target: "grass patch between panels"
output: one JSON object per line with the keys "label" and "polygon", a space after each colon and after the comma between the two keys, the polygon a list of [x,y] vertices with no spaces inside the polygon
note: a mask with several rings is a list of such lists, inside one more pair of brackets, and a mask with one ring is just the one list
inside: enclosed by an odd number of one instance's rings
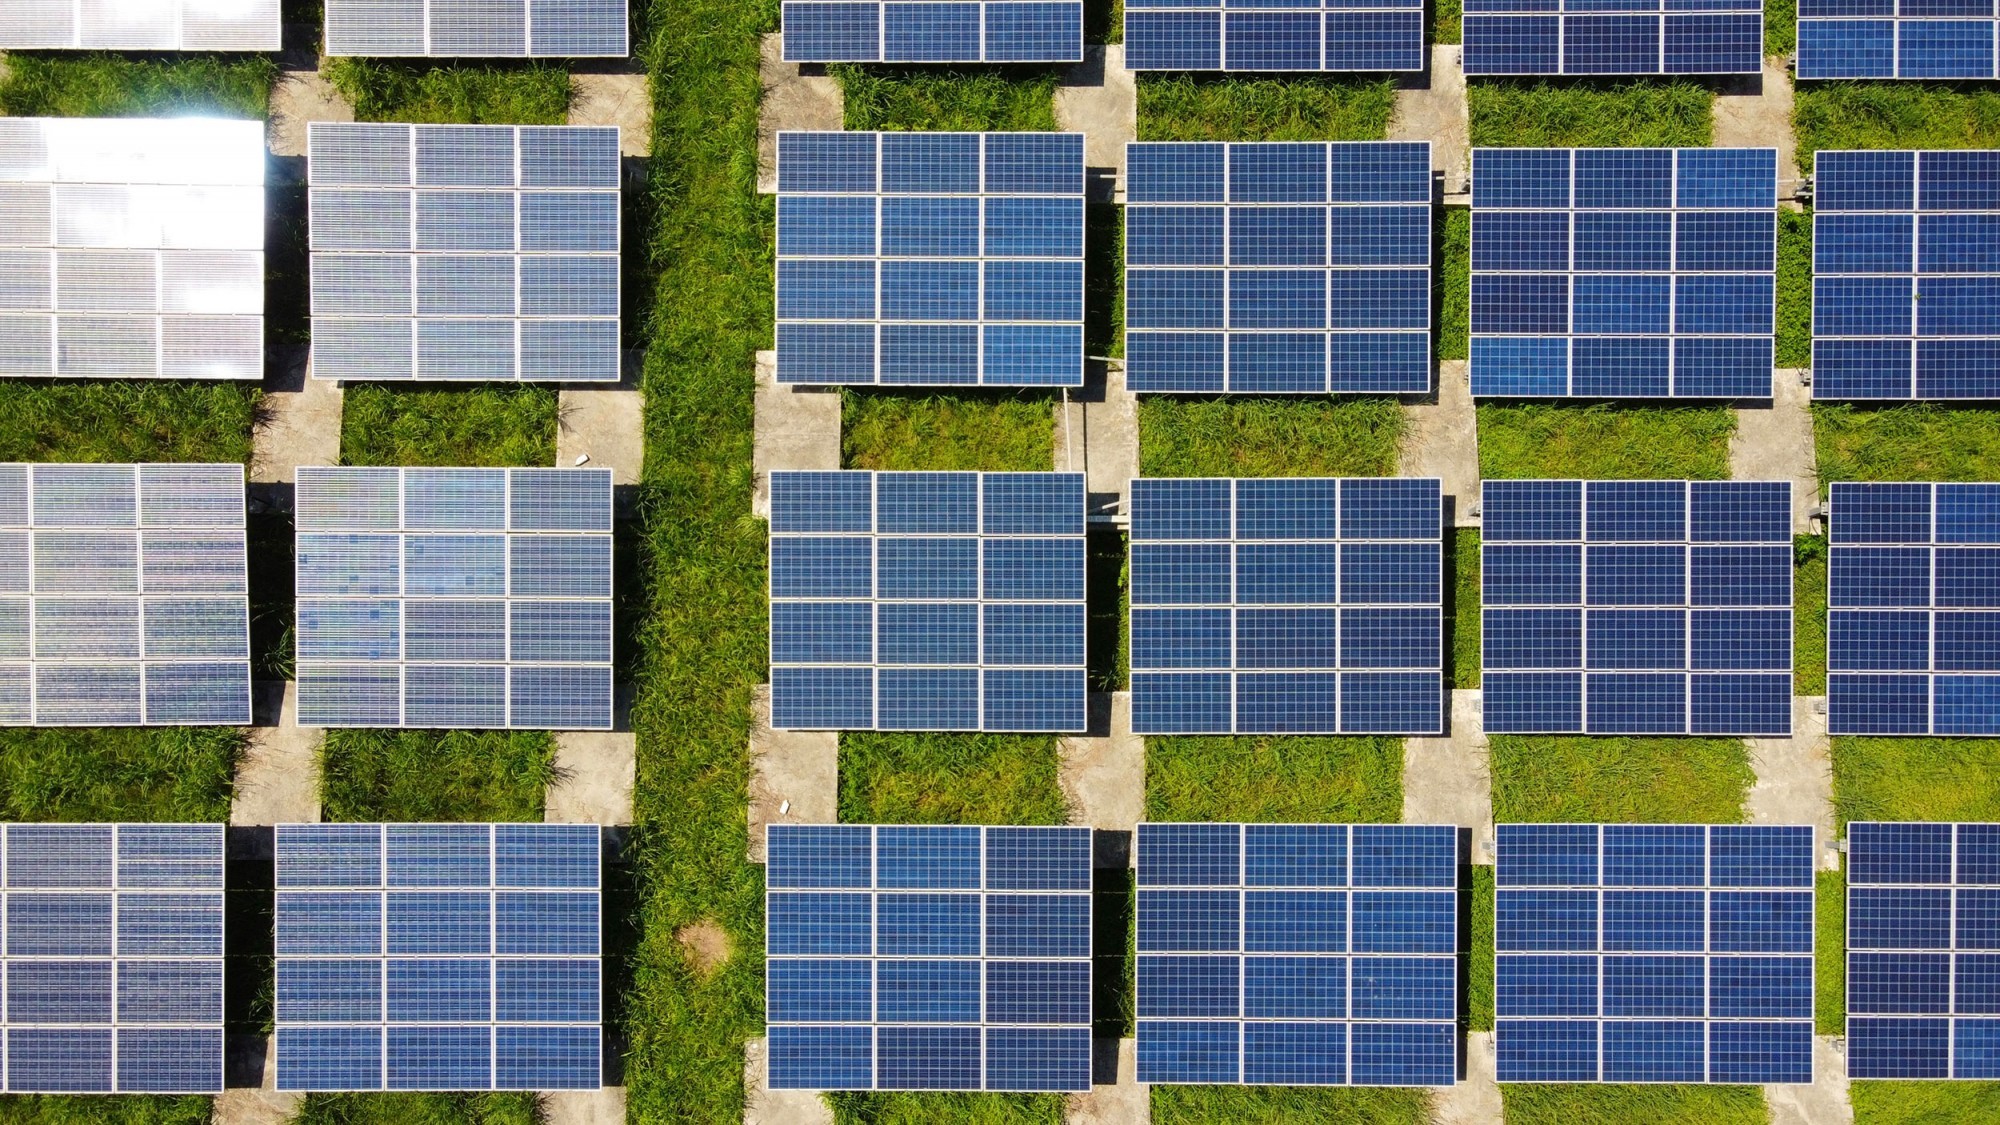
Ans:
{"label": "grass patch between panels", "polygon": [[1744,796],[1755,780],[1745,743],[1739,739],[1668,737],[1652,738],[1494,735],[1490,738],[1489,761],[1495,822],[1737,823],[1743,819]]}
{"label": "grass patch between panels", "polygon": [[846,732],[840,739],[838,819],[844,823],[999,824],[1065,824],[1068,810],[1060,786],[1057,741],[1053,736],[922,732]]}
{"label": "grass patch between panels", "polygon": [[214,1098],[206,1096],[7,1096],[0,1098],[0,1125],[210,1125]]}
{"label": "grass patch between panels", "polygon": [[1491,1031],[1494,1025],[1495,923],[1495,868],[1491,865],[1470,866],[1471,878],[1469,894],[1470,935],[1468,941],[1462,943],[1466,960],[1466,997],[1463,1006],[1467,1029],[1474,1031]]}
{"label": "grass patch between panels", "polygon": [[1794,690],[1797,695],[1818,696],[1826,693],[1827,583],[1827,545],[1824,535],[1798,536],[1794,541]]}
{"label": "grass patch between panels", "polygon": [[1053,465],[1055,406],[1045,394],[1001,391],[974,391],[913,396],[848,389],[842,391],[842,463],[844,468],[905,471],[1049,471]]}
{"label": "grass patch between panels", "polygon": [[1445,563],[1452,576],[1451,600],[1446,604],[1445,628],[1450,640],[1448,675],[1449,687],[1455,690],[1479,688],[1482,670],[1481,540],[1479,529],[1454,527],[1450,532]]}
{"label": "grass patch between panels", "polygon": [[1812,173],[1815,152],[1860,149],[1955,149],[2000,147],[2000,92],[1985,84],[1843,82],[1811,82],[1797,87],[1794,117],[1798,163],[1803,174]]}
{"label": "grass patch between panels", "polygon": [[1815,899],[1815,1033],[1823,1035],[1843,1035],[1845,1028],[1845,976],[1846,883],[1844,873],[1839,871],[1819,871],[1816,876]]}
{"label": "grass patch between panels", "polygon": [[1064,1095],[939,1092],[847,1092],[826,1094],[826,1100],[831,1104],[836,1125],[933,1125],[938,1122],[952,1122],[958,1125],[1062,1125],[1065,1119],[1065,1099]]}
{"label": "grass patch between panels", "polygon": [[328,821],[468,822],[487,821],[541,821],[546,787],[555,779],[553,734],[541,731],[334,730],[328,731],[321,755],[323,818]]}
{"label": "grass patch between panels", "polygon": [[1396,823],[1402,819],[1403,742],[1398,738],[1339,736],[1174,736],[1147,738],[1145,770],[1146,820],[1159,822]]}
{"label": "grass patch between panels", "polygon": [[1910,403],[1878,407],[1843,404],[1813,405],[1812,412],[1818,471],[1821,481],[1976,481],[2000,479],[2000,410],[1929,403]]}
{"label": "grass patch between panels", "polygon": [[1218,1123],[1270,1123],[1312,1122],[1316,1125],[1422,1125],[1429,1120],[1430,1093],[1424,1089],[1191,1085],[1158,1085],[1151,1087],[1151,1120],[1154,1125],[1214,1125]]}
{"label": "grass patch between panels", "polygon": [[1471,212],[1469,208],[1454,207],[1443,209],[1438,226],[1433,274],[1434,293],[1433,298],[1435,358],[1442,361],[1465,360],[1469,357],[1469,301]]}
{"label": "grass patch between panels", "polygon": [[545,466],[554,465],[560,399],[555,387],[536,385],[485,384],[474,387],[413,389],[377,384],[360,384],[347,388],[342,408],[341,463],[362,466],[438,466],[471,467]]}
{"label": "grass patch between panels", "polygon": [[1395,88],[1391,79],[1312,77],[1265,79],[1142,75],[1137,80],[1138,139],[1142,141],[1366,141],[1383,139],[1394,108]]}
{"label": "grass patch between panels", "polygon": [[429,124],[501,124],[564,125],[572,96],[571,80],[567,69],[541,62],[470,65],[340,58],[327,64],[328,81],[353,105],[357,121]]}
{"label": "grass patch between panels", "polygon": [[0,731],[0,821],[13,822],[220,822],[228,819],[234,767],[246,739],[241,729],[196,727],[122,728],[8,728]]}
{"label": "grass patch between panels", "polygon": [[253,384],[137,381],[63,382],[0,380],[0,460],[38,462],[248,462],[251,454],[251,436],[262,392]]}
{"label": "grass patch between panels", "polygon": [[843,89],[843,124],[847,131],[1055,131],[1053,100],[1060,71],[1036,67],[1006,67],[971,70],[884,67],[840,64],[827,68]]}
{"label": "grass patch between panels", "polygon": [[1842,836],[1849,820],[1890,821],[2000,821],[2000,745],[1989,740],[1968,738],[1895,738],[1835,736],[1831,743],[1833,795],[1837,823]]}
{"label": "grass patch between panels", "polygon": [[1468,83],[1470,142],[1473,147],[1706,147],[1711,143],[1713,90],[1695,81],[1554,79],[1533,82],[1474,80]]}
{"label": "grass patch between panels", "polygon": [[1728,446],[1736,425],[1735,411],[1726,407],[1684,406],[1634,406],[1606,403],[1580,405],[1483,403],[1478,406],[1478,453],[1482,479],[1729,479],[1730,473]]}
{"label": "grass patch between panels", "polygon": [[215,115],[264,119],[279,66],[269,56],[137,56],[104,52],[49,54],[13,51],[7,55],[6,78],[0,82],[0,113],[10,116],[102,117]]}
{"label": "grass patch between panels", "polygon": [[536,1125],[543,1120],[535,1095],[522,1093],[373,1093],[365,1094],[308,1094],[298,1115],[290,1125]]}
{"label": "grass patch between panels", "polygon": [[1323,398],[1234,397],[1196,398],[1161,395],[1142,398],[1138,409],[1140,474],[1150,477],[1394,476],[1407,418],[1396,399],[1383,397]]}
{"label": "grass patch between panels", "polygon": [[2000,1082],[1927,1081],[1909,1082],[1857,1081],[1849,1087],[1856,1125],[1939,1125],[2000,1120]]}
{"label": "grass patch between panels", "polygon": [[1502,1084],[1501,1088],[1506,1125],[1624,1125],[1768,1125],[1769,1112],[1760,1087],[1727,1085],[1545,1084]]}
{"label": "grass patch between panels", "polygon": [[1776,270],[1775,366],[1789,368],[1809,367],[1811,362],[1812,258],[1812,217],[1810,213],[1786,209],[1779,212]]}
{"label": "grass patch between panels", "polygon": [[1769,56],[1790,56],[1796,48],[1796,20],[1797,0],[1765,0],[1764,13],[1764,55]]}
{"label": "grass patch between panels", "polygon": [[1431,0],[1432,15],[1430,43],[1436,45],[1459,44],[1462,40],[1462,0]]}

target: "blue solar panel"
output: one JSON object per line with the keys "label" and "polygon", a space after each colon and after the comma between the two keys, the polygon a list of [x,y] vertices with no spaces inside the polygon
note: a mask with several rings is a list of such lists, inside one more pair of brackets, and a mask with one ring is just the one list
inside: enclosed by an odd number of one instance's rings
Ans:
{"label": "blue solar panel", "polygon": [[1482,689],[1484,728],[1488,733],[1693,734],[1782,736],[1791,731],[1792,555],[1789,482],[1576,481],[1486,481],[1482,501]]}
{"label": "blue solar panel", "polygon": [[1442,498],[1438,479],[1135,479],[1130,492],[1131,683],[1134,730],[1139,733],[1432,734],[1442,730]]}
{"label": "blue solar panel", "polygon": [[823,133],[785,132],[778,139],[777,379],[782,383],[915,385],[1080,386],[1082,382],[1084,175],[1082,134]]}
{"label": "blue solar panel", "polygon": [[771,615],[772,725],[778,729],[1078,731],[1085,726],[1084,486],[1080,473],[876,473],[854,472],[778,472],[771,474]]}
{"label": "blue solar panel", "polygon": [[1756,74],[1761,70],[1764,38],[1762,4],[1754,0],[1616,0],[1465,0],[1463,23],[1463,65],[1468,75]]}
{"label": "blue solar panel", "polygon": [[0,917],[4,917],[5,1064],[0,1093],[218,1093],[223,1084],[224,831],[219,824],[9,824],[0,833]]}
{"label": "blue solar panel", "polygon": [[786,0],[783,6],[784,58],[791,62],[951,63],[956,62],[1019,63],[1079,61],[1082,57],[1082,0],[921,0],[906,2],[875,0]]}
{"label": "blue solar panel", "polygon": [[1798,6],[1796,69],[1799,79],[1991,79],[1995,77],[1995,9],[1990,0],[1951,0],[1945,3],[1926,3],[1921,0],[1801,0]]}
{"label": "blue solar panel", "polygon": [[1282,0],[1278,3],[1245,3],[1240,0],[1126,0],[1124,34],[1127,67],[1134,70],[1308,72],[1421,71],[1425,65],[1425,29],[1422,0]]}
{"label": "blue solar panel", "polygon": [[1830,732],[1853,735],[2000,735],[2000,604],[2000,484],[1905,483],[1879,484],[1837,482],[1829,492],[1828,688]]}
{"label": "blue solar panel", "polygon": [[1470,380],[1474,395],[1494,397],[1687,398],[1769,398],[1771,390],[1775,309],[1776,151],[1771,149],[1476,149],[1474,153],[1470,302]]}
{"label": "blue solar panel", "polygon": [[1126,226],[1126,387],[1136,392],[1220,393],[1422,393],[1431,389],[1430,322],[1431,173],[1429,143],[1154,143],[1129,145]]}
{"label": "blue solar panel", "polygon": [[1086,828],[1032,827],[771,825],[767,831],[766,1011],[769,1042],[769,1085],[775,1089],[879,1089],[1079,1091],[1091,1086],[1091,832]]}
{"label": "blue solar panel", "polygon": [[1818,399],[1989,399],[2000,397],[2000,223],[2000,152],[1956,151],[1902,152],[1819,152],[1814,181],[1813,393]]}
{"label": "blue solar panel", "polygon": [[599,830],[595,825],[517,824],[280,825],[276,831],[276,1087],[283,1090],[526,1090],[597,1089],[601,1081]]}
{"label": "blue solar panel", "polygon": [[1456,1082],[1457,922],[1458,832],[1451,826],[1207,824],[1141,824],[1138,828],[1137,1078],[1146,1083],[1420,1086],[1452,1085]]}
{"label": "blue solar panel", "polygon": [[1811,826],[1501,824],[1496,827],[1495,980],[1497,1079],[1502,1082],[1804,1083],[1812,1080],[1814,839]]}

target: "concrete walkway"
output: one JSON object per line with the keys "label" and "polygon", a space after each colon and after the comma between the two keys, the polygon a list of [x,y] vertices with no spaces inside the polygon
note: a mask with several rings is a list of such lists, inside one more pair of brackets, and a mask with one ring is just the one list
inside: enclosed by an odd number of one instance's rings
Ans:
{"label": "concrete walkway", "polygon": [[1403,824],[1452,824],[1472,831],[1474,857],[1486,856],[1485,846],[1491,837],[1493,816],[1487,742],[1482,729],[1482,702],[1478,689],[1451,691],[1449,725],[1444,737],[1410,737],[1404,741]]}
{"label": "concrete walkway", "polygon": [[769,473],[784,470],[832,471],[841,468],[841,397],[838,387],[801,387],[776,383],[776,352],[762,350],[756,354],[756,381],[753,408],[753,514],[763,519],[769,516]]}
{"label": "concrete walkway", "polygon": [[269,826],[284,823],[316,823],[320,818],[319,786],[320,768],[319,759],[325,736],[324,728],[298,726],[295,687],[291,682],[261,681],[253,685],[253,716],[256,724],[249,730],[246,748],[236,770],[229,823],[238,826]]}
{"label": "concrete walkway", "polygon": [[1432,171],[1442,179],[1442,195],[1453,198],[1469,190],[1469,114],[1466,81],[1462,66],[1462,48],[1456,44],[1432,46],[1429,71],[1410,79],[1410,85],[1399,85],[1395,95],[1395,105],[1385,134],[1388,141],[1430,141]]}
{"label": "concrete walkway", "polygon": [[1777,369],[1773,378],[1773,398],[1769,406],[1737,408],[1737,426],[1730,439],[1729,452],[1732,478],[1739,480],[1789,480],[1793,483],[1792,522],[1794,535],[1810,534],[1814,531],[1812,514],[1819,504],[1815,443],[1810,406],[1810,392],[1802,369]]}
{"label": "concrete walkway", "polygon": [[1431,1121],[1436,1125],[1497,1125],[1502,1119],[1502,1099],[1495,1075],[1496,1061],[1493,1032],[1468,1032],[1464,1044],[1464,1074],[1455,1086],[1434,1090]]}
{"label": "concrete walkway", "polygon": [[248,474],[250,484],[294,484],[297,466],[338,465],[344,395],[339,383],[309,378],[309,349],[302,345],[274,347],[267,353],[265,387],[252,437],[252,458]]}
{"label": "concrete walkway", "polygon": [[581,463],[611,470],[614,487],[637,485],[642,474],[644,449],[643,399],[638,389],[638,363],[632,362],[621,382],[612,386],[565,385],[559,391],[556,467],[569,467]]}
{"label": "concrete walkway", "polygon": [[284,1125],[298,1116],[304,1100],[303,1093],[275,1090],[275,1046],[273,1038],[262,1036],[229,1036],[226,1048],[225,1089],[214,1099],[212,1125]]}
{"label": "concrete walkway", "polygon": [[1777,150],[1780,201],[1789,201],[1801,185],[1802,179],[1796,157],[1796,140],[1793,128],[1794,90],[1786,60],[1778,56],[1765,57],[1761,76],[1744,78],[1740,88],[1725,88],[1713,101],[1713,147],[1771,147]]}
{"label": "concrete walkway", "polygon": [[1133,1039],[1097,1039],[1093,1045],[1093,1085],[1090,1091],[1069,1095],[1066,1101],[1065,1125],[1147,1125],[1150,1119],[1150,1087],[1136,1080],[1136,1045]]}
{"label": "concrete walkway", "polygon": [[[1069,823],[1094,828],[1100,845],[1096,866],[1123,867],[1131,863],[1130,837],[1144,816],[1145,758],[1144,739],[1132,732],[1130,693],[1091,693],[1088,704],[1088,733],[1064,736],[1059,739],[1059,782],[1069,809]],[[1112,846],[1118,850],[1116,855],[1105,854]]]}
{"label": "concrete walkway", "polygon": [[1101,383],[1094,373],[1085,387],[1056,403],[1052,463],[1058,471],[1085,473],[1088,512],[1091,520],[1108,519],[1126,514],[1125,497],[1131,479],[1139,475],[1137,397],[1126,389],[1122,367],[1112,364],[1103,374]]}
{"label": "concrete walkway", "polygon": [[1771,1125],[1852,1125],[1854,1118],[1844,1057],[1833,1036],[1816,1036],[1813,1055],[1814,1081],[1808,1085],[1770,1085],[1762,1088],[1771,1114]]}
{"label": "concrete walkway", "polygon": [[284,157],[303,157],[307,155],[307,125],[312,122],[352,123],[355,119],[354,108],[322,73],[315,69],[288,69],[280,72],[270,90],[267,144],[273,155]]}
{"label": "concrete walkway", "polygon": [[833,1125],[834,1117],[829,1104],[817,1092],[790,1090],[772,1090],[767,1087],[768,1048],[766,1039],[760,1038],[747,1042],[744,1053],[744,1078],[746,1098],[744,1117],[745,1125]]}
{"label": "concrete walkway", "polygon": [[1053,114],[1059,130],[1085,134],[1085,165],[1088,173],[1110,177],[1110,198],[1121,203],[1125,196],[1126,145],[1137,139],[1136,80],[1125,67],[1123,45],[1085,46],[1085,60],[1065,73],[1054,94]]}
{"label": "concrete walkway", "polygon": [[774,730],[770,728],[771,698],[769,685],[761,685],[753,695],[750,746],[752,774],[749,784],[748,825],[748,854],[752,862],[765,862],[764,826],[774,823],[829,824],[837,822],[838,782],[838,736],[835,732]]}
{"label": "concrete walkway", "polygon": [[763,88],[758,135],[758,191],[767,194],[777,192],[777,133],[785,130],[834,131],[843,129],[844,95],[837,81],[824,75],[822,67],[815,66],[806,74],[800,64],[784,62],[781,32],[765,36],[761,43],[760,80]]}
{"label": "concrete walkway", "polygon": [[1400,453],[1399,476],[1441,478],[1443,495],[1452,500],[1451,514],[1455,527],[1478,526],[1477,508],[1480,494],[1476,405],[1469,391],[1468,362],[1460,360],[1438,362],[1434,396],[1403,403],[1407,423]]}
{"label": "concrete walkway", "polygon": [[627,1119],[626,1090],[620,1086],[607,1086],[596,1090],[573,1090],[544,1092],[539,1097],[541,1112],[536,1119],[542,1125],[624,1125]]}
{"label": "concrete walkway", "polygon": [[1815,825],[1822,868],[1839,870],[1839,854],[1836,847],[1828,719],[1824,697],[1794,697],[1791,738],[1745,739],[1756,780],[1746,796],[1746,809],[1751,821],[1758,824]]}
{"label": "concrete walkway", "polygon": [[610,73],[576,73],[571,76],[572,98],[566,120],[571,126],[617,126],[620,130],[620,156],[641,158],[650,156],[652,125],[652,103],[647,75],[642,71]]}

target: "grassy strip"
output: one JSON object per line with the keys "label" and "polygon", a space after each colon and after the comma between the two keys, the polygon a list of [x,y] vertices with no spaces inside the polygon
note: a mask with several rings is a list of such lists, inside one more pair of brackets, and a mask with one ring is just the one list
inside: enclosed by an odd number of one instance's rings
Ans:
{"label": "grassy strip", "polygon": [[1401,739],[1374,737],[1177,736],[1148,738],[1146,760],[1146,819],[1150,821],[1233,821],[1285,823],[1400,822],[1403,811]]}
{"label": "grassy strip", "polygon": [[46,1096],[0,1096],[0,1123],[7,1125],[211,1125],[213,1099],[205,1096],[114,1096],[110,1097]]}
{"label": "grassy strip", "polygon": [[1063,824],[1068,812],[1058,781],[1059,759],[1055,737],[1038,735],[848,732],[841,737],[839,781],[839,821],[851,823],[994,824]]}
{"label": "grassy strip", "polygon": [[0,731],[0,821],[137,822],[159,821],[218,822],[228,820],[233,770],[246,738],[240,728],[8,728]]}
{"label": "grassy strip", "polygon": [[1433,272],[1435,357],[1439,360],[1466,360],[1469,354],[1469,296],[1471,211],[1467,208],[1454,207],[1443,210],[1437,238]]}
{"label": "grassy strip", "polygon": [[1766,1125],[1770,1116],[1760,1088],[1752,1086],[1508,1084],[1500,1086],[1506,1125],[1565,1125],[1642,1122],[1648,1125]]}
{"label": "grassy strip", "polygon": [[1824,695],[1826,691],[1827,583],[1826,541],[1824,536],[1800,536],[1795,539],[1794,603],[1794,640],[1795,694],[1810,696]]}
{"label": "grassy strip", "polygon": [[251,453],[251,432],[262,390],[253,385],[185,382],[56,382],[0,380],[0,461],[149,462],[184,461],[248,463]]}
{"label": "grassy strip", "polygon": [[539,1125],[543,1118],[533,1094],[500,1093],[478,1094],[381,1093],[362,1095],[309,1095],[292,1125]]}
{"label": "grassy strip", "polygon": [[1061,1095],[912,1092],[890,1093],[840,1093],[827,1095],[837,1125],[933,1125],[944,1120],[969,1125],[1063,1125],[1065,1100]]}
{"label": "grassy strip", "polygon": [[1431,43],[1438,45],[1459,44],[1462,38],[1462,0],[1432,0]]}
{"label": "grassy strip", "polygon": [[1713,89],[1694,81],[1570,79],[1528,82],[1476,80],[1467,83],[1471,145],[1478,147],[1706,147],[1711,143]]}
{"label": "grassy strip", "polygon": [[546,787],[555,779],[553,735],[539,731],[339,730],[328,731],[321,757],[323,819],[330,821],[397,821],[418,822],[541,821]]}
{"label": "grassy strip", "polygon": [[1815,1032],[1822,1035],[1843,1035],[1845,1028],[1845,975],[1846,882],[1844,872],[1822,871],[1816,875],[1815,1006]]}
{"label": "grassy strip", "polygon": [[1272,1086],[1165,1086],[1151,1088],[1151,1121],[1156,1125],[1211,1125],[1218,1122],[1243,1123],[1349,1123],[1373,1125],[1422,1125],[1429,1120],[1430,1093],[1423,1089],[1278,1087]]}
{"label": "grassy strip", "polygon": [[467,65],[340,58],[327,63],[326,76],[337,91],[353,105],[357,121],[425,123],[559,125],[565,123],[572,96],[571,78],[565,68],[538,62]]}
{"label": "grassy strip", "polygon": [[1951,149],[2000,147],[2000,92],[1985,84],[1816,82],[1802,84],[1797,88],[1794,118],[1798,163],[1803,173],[1811,174],[1815,152],[1854,149]]}
{"label": "grassy strip", "polygon": [[1138,140],[1145,141],[1324,141],[1380,140],[1385,136],[1396,98],[1392,80],[1320,77],[1261,79],[1142,74],[1137,81]]}
{"label": "grassy strip", "polygon": [[1796,22],[1797,0],[1766,0],[1764,10],[1765,45],[1764,52],[1766,56],[1789,56],[1796,49]]}
{"label": "grassy strip", "polygon": [[2000,1082],[1896,1082],[1862,1081],[1853,1083],[1850,1093],[1857,1125],[1935,1125],[1947,1123],[2000,1120]]}
{"label": "grassy strip", "polygon": [[1848,480],[1873,481],[1935,480],[1940,481],[2000,480],[2000,409],[1916,403],[1895,406],[1815,405],[1812,409],[1819,477],[1824,482]]}
{"label": "grassy strip", "polygon": [[1150,396],[1139,401],[1140,473],[1152,477],[1226,476],[1245,477],[1304,476],[1393,476],[1407,419],[1394,398],[1376,397],[1294,399],[1270,397],[1181,398],[1173,396]]}
{"label": "grassy strip", "polygon": [[0,112],[10,116],[166,117],[202,114],[261,119],[266,115],[270,91],[279,69],[270,56],[206,55],[139,57],[102,52],[80,53],[9,52],[6,58],[6,78],[0,81]]}
{"label": "grassy strip", "polygon": [[1779,214],[1776,281],[1775,364],[1780,367],[1809,367],[1811,362],[1812,254],[1812,215],[1806,212],[1781,210]]}
{"label": "grassy strip", "polygon": [[343,464],[394,466],[546,466],[554,464],[560,395],[553,386],[501,384],[466,387],[416,389],[378,384],[360,384],[348,388],[343,401],[341,456]]}
{"label": "grassy strip", "polygon": [[1917,738],[1835,737],[1832,741],[1832,778],[1836,820],[1842,835],[1849,820],[1920,821],[2000,821],[2000,746],[1985,740],[1954,738]]}
{"label": "grassy strip", "polygon": [[1481,539],[1478,529],[1461,528],[1453,530],[1448,546],[1447,568],[1454,575],[1451,599],[1446,605],[1445,628],[1451,639],[1450,664],[1447,672],[1452,689],[1471,689],[1479,687],[1482,667],[1481,631],[1482,625],[1480,584],[1481,564]]}
{"label": "grassy strip", "polygon": [[1586,479],[1729,479],[1728,443],[1736,424],[1735,412],[1727,407],[1595,405],[1579,406],[1532,403],[1519,405],[1481,404],[1478,408],[1478,447],[1481,476],[1486,479],[1579,478]]}
{"label": "grassy strip", "polygon": [[1495,822],[1735,823],[1742,820],[1744,796],[1755,779],[1744,742],[1733,739],[1668,737],[1648,738],[1493,735],[1489,741]]}
{"label": "grassy strip", "polygon": [[1008,67],[963,71],[950,69],[877,67],[846,64],[828,67],[843,89],[843,124],[848,131],[1054,131],[1053,97],[1061,71],[1035,67]]}
{"label": "grassy strip", "polygon": [[1470,904],[1470,931],[1466,961],[1466,1018],[1468,1030],[1491,1031],[1494,1025],[1494,975],[1495,869],[1490,864],[1471,867]]}
{"label": "grassy strip", "polygon": [[1045,394],[1001,391],[911,395],[849,390],[842,392],[842,466],[853,469],[945,471],[1049,471],[1053,466],[1054,406]]}

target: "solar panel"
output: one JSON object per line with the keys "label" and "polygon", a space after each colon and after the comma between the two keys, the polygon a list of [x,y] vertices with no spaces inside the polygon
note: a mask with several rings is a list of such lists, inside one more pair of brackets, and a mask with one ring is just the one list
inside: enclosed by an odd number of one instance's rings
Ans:
{"label": "solar panel", "polygon": [[612,485],[608,469],[299,468],[297,485],[296,640],[299,723],[308,726],[415,728],[610,729],[612,722]]}
{"label": "solar panel", "polygon": [[782,383],[915,385],[1082,386],[1084,160],[1082,133],[843,133],[781,132],[778,138],[776,378]]}
{"label": "solar panel", "polygon": [[629,54],[627,0],[326,0],[325,44],[328,55],[458,57],[625,57]]}
{"label": "solar panel", "polygon": [[8,1094],[219,1093],[223,1085],[224,831],[216,824],[7,824],[1,842],[0,912],[5,916],[5,1080],[0,1089]]}
{"label": "solar panel", "polygon": [[1835,483],[1829,493],[1828,702],[1830,732],[1837,735],[2000,735],[2000,593],[2000,484]]}
{"label": "solar panel", "polygon": [[1463,63],[1467,75],[1672,75],[1757,74],[1761,71],[1764,39],[1762,0],[1613,0],[1464,0]]}
{"label": "solar panel", "polygon": [[488,380],[616,382],[620,377],[620,165],[618,128],[314,123],[309,125],[313,376],[339,380]]}
{"label": "solar panel", "polygon": [[263,374],[264,240],[264,150],[262,122],[185,119],[168,120],[0,118],[0,377],[261,379]]}
{"label": "solar panel", "polygon": [[1442,633],[1442,499],[1439,479],[1134,479],[1130,493],[1131,694],[1133,730],[1141,734],[1437,734],[1443,727]]}
{"label": "solar panel", "polygon": [[1859,3],[1836,0],[1801,0],[1798,6],[1796,69],[1799,79],[1991,79],[1995,77],[1995,11],[1992,2],[1965,0],[1942,4],[1910,0],[1865,0]]}
{"label": "solar panel", "polygon": [[600,846],[598,826],[557,824],[291,824],[275,828],[276,1089],[301,1091],[597,1089],[600,1085]]}
{"label": "solar panel", "polygon": [[1818,399],[1999,399],[2000,395],[2000,152],[1976,151],[1817,153],[1814,191],[1813,394]]}
{"label": "solar panel", "polygon": [[1495,1040],[1497,1080],[1507,1082],[1706,1083],[1786,1084],[1812,1082],[1814,970],[1814,840],[1811,826],[1504,824],[1496,826]]}
{"label": "solar panel", "polygon": [[783,5],[784,57],[787,62],[979,63],[1080,62],[1083,49],[1082,0],[924,0],[910,3],[879,0],[787,0]]}
{"label": "solar panel", "polygon": [[1143,1083],[1398,1086],[1451,1086],[1457,1075],[1458,830],[1449,825],[1139,824],[1137,831],[1137,1080]]}
{"label": "solar panel", "polygon": [[1091,830],[1067,827],[773,825],[767,828],[766,1009],[769,1087],[776,1089],[846,1090],[1083,1091],[1091,1086]]}
{"label": "solar panel", "polygon": [[2000,1079],[2000,971],[2000,825],[1977,823],[1889,823],[1854,821],[1848,825],[1846,1049],[1847,1076],[1854,1079]]}
{"label": "solar panel", "polygon": [[1776,233],[1776,150],[1770,149],[1478,149],[1474,150],[1470,301],[1470,380],[1475,396],[1649,398],[1769,398],[1772,392]]}
{"label": "solar panel", "polygon": [[1126,385],[1135,392],[1356,393],[1426,392],[1431,388],[1430,315],[1432,192],[1429,142],[1367,143],[1150,143],[1129,145],[1126,220]]}
{"label": "solar panel", "polygon": [[9,0],[0,7],[0,49],[100,49],[126,51],[218,51],[275,52],[281,48],[280,0]]}
{"label": "solar panel", "polygon": [[1346,71],[1422,71],[1426,65],[1423,0],[1282,0],[1276,3],[1245,3],[1240,0],[1126,0],[1124,27],[1127,66],[1133,70],[1325,72]]}
{"label": "solar panel", "polygon": [[1791,728],[1793,637],[1790,482],[1640,481],[1485,481],[1482,496],[1483,728],[1489,733],[1786,736]]}

